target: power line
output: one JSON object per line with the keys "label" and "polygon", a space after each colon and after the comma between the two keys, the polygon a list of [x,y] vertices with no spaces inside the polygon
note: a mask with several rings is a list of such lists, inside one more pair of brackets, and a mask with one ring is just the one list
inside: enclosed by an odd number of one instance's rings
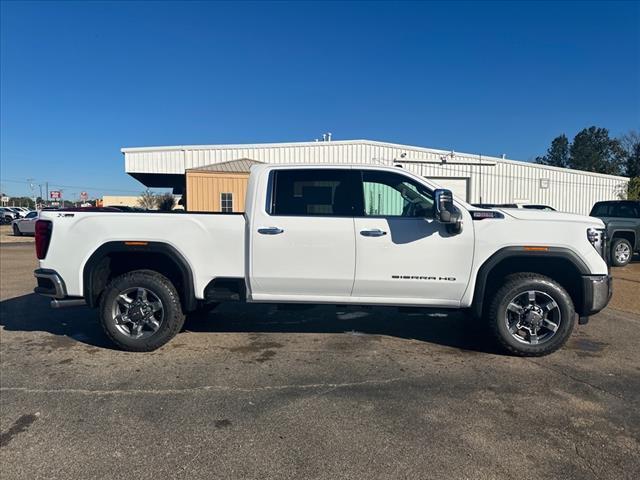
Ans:
{"label": "power line", "polygon": [[[49,186],[53,186],[61,188],[66,188],[86,190],[114,191],[115,192],[140,193],[139,189],[134,191],[135,190],[120,189],[108,187],[82,186],[72,185],[68,185],[53,183],[49,182]],[[2,182],[18,183],[25,184],[35,183],[22,180],[8,179],[3,178]]]}

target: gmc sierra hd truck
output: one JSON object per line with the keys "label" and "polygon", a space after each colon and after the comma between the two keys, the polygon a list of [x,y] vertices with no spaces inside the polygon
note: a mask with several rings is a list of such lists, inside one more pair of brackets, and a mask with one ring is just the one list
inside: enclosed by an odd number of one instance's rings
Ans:
{"label": "gmc sierra hd truck", "polygon": [[97,308],[105,333],[118,347],[131,351],[151,351],[163,345],[181,330],[186,313],[210,308],[224,301],[283,303],[409,306],[443,309],[464,309],[490,329],[501,346],[512,354],[527,356],[545,355],[561,347],[570,335],[577,317],[581,324],[607,305],[612,291],[606,257],[608,243],[601,219],[564,213],[529,210],[491,210],[475,208],[423,178],[399,168],[358,165],[305,165],[259,165],[250,170],[245,214],[190,213],[43,211],[36,225],[36,248],[39,265],[35,292],[52,297],[52,307],[86,305]]}

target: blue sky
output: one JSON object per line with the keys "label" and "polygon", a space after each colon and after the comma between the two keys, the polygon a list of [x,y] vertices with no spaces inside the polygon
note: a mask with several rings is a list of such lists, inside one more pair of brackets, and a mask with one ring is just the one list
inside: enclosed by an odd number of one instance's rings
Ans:
{"label": "blue sky", "polygon": [[492,155],[506,153],[509,158],[528,160],[544,152],[553,137],[563,132],[572,135],[591,124],[606,127],[615,135],[640,127],[640,2],[430,3],[291,3],[1,2],[1,189],[11,195],[27,193],[26,177],[64,186],[69,195],[85,188],[92,195],[139,192],[144,187],[124,173],[122,146],[266,142],[311,140],[330,130],[336,139],[363,138]]}

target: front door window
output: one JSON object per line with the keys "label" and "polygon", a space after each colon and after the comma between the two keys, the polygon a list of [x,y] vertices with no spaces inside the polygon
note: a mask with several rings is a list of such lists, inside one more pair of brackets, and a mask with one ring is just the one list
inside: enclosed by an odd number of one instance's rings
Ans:
{"label": "front door window", "polygon": [[404,217],[416,217],[423,218],[432,216],[433,202],[432,194],[427,188],[405,176],[385,171],[369,171],[365,170],[362,175],[363,181],[364,205],[365,216]]}

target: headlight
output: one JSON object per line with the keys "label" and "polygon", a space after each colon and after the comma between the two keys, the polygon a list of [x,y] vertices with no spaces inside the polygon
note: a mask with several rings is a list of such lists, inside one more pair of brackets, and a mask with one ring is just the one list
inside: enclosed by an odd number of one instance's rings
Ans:
{"label": "headlight", "polygon": [[589,241],[599,254],[604,257],[604,248],[606,236],[606,230],[597,228],[588,228],[587,231],[587,237]]}

